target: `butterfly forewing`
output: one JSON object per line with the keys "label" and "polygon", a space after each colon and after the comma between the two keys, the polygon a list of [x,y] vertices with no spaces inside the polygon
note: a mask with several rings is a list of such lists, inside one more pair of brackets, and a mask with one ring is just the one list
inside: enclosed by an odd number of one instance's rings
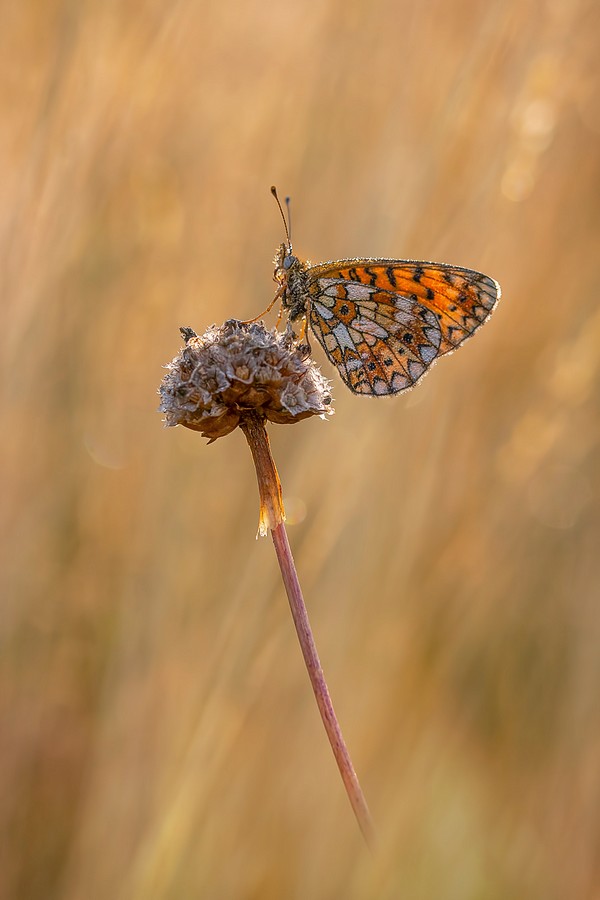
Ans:
{"label": "butterfly forewing", "polygon": [[500,295],[499,285],[487,276],[472,270],[441,264],[400,260],[346,260],[308,267],[309,318],[312,329],[348,387],[356,393],[378,395],[393,394],[412,387],[438,357],[455,349],[488,318]]}

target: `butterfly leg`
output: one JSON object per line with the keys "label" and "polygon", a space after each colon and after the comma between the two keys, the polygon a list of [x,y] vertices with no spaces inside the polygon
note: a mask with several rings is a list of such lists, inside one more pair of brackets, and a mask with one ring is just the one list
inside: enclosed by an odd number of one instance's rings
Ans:
{"label": "butterfly leg", "polygon": [[298,346],[306,350],[306,357],[310,356],[312,351],[309,338],[308,327],[308,318],[305,314],[302,319],[302,323],[300,333],[297,339]]}
{"label": "butterfly leg", "polygon": [[[283,283],[278,289],[273,299],[270,303],[265,310],[255,317],[249,320],[244,320],[241,324],[251,324],[259,320],[265,315],[270,312],[273,307],[277,301],[281,299],[282,296],[285,289],[285,285]],[[279,324],[280,319],[282,314],[282,309],[280,308],[277,324]]]}

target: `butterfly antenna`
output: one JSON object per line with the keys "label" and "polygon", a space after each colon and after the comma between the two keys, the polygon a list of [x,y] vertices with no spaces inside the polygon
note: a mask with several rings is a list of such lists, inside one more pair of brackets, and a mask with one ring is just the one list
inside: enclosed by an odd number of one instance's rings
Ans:
{"label": "butterfly antenna", "polygon": [[286,197],[285,201],[288,214],[288,218],[287,221],[275,186],[271,186],[271,192],[277,203],[281,215],[285,230],[288,245],[291,247],[291,228],[290,205],[290,198]]}
{"label": "butterfly antenna", "polygon": [[291,234],[292,230],[291,225],[291,198],[288,196],[286,196],[285,200],[288,222],[288,233],[291,246]]}

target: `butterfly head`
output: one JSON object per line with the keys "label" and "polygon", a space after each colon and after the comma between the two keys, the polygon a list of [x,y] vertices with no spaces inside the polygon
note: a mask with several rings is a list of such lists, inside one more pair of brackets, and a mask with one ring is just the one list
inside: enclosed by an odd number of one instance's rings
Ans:
{"label": "butterfly head", "polygon": [[284,281],[291,270],[297,265],[298,259],[293,253],[291,243],[287,242],[281,244],[277,249],[274,261],[275,265],[275,278],[280,284]]}

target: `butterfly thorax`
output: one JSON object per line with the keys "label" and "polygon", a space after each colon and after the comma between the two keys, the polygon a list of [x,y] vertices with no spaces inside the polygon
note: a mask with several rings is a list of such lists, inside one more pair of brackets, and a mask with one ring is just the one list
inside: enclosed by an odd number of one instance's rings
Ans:
{"label": "butterfly thorax", "polygon": [[294,321],[306,315],[307,304],[309,299],[308,286],[308,265],[293,255],[291,244],[280,244],[275,259],[275,280],[283,287],[282,300],[283,307],[288,313],[290,321]]}

